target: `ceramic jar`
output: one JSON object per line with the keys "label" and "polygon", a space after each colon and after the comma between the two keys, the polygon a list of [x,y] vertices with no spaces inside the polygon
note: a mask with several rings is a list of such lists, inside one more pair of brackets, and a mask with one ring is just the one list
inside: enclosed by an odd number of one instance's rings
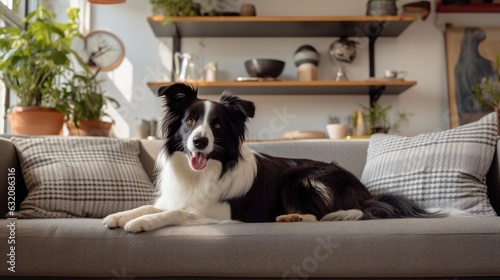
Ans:
{"label": "ceramic jar", "polygon": [[303,45],[298,48],[294,54],[294,61],[297,68],[297,79],[300,81],[310,81],[318,79],[318,74],[317,65],[318,67],[320,57],[319,54],[315,48],[309,45]]}
{"label": "ceramic jar", "polygon": [[367,15],[375,16],[390,15],[397,15],[397,9],[396,0],[369,0],[367,6]]}

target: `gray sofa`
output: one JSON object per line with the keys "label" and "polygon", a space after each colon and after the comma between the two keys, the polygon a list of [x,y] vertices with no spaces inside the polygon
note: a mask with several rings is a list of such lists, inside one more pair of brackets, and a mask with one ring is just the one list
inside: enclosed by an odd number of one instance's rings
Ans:
{"label": "gray sofa", "polygon": [[[108,279],[130,279],[176,277],[196,278],[245,277],[300,279],[312,277],[326,278],[361,277],[477,277],[500,276],[500,217],[471,217],[465,218],[408,219],[307,223],[226,224],[161,228],[155,231],[137,234],[128,233],[121,229],[109,230],[102,225],[100,219],[17,219],[15,231],[15,249],[16,273],[8,271],[5,259],[11,247],[6,238],[11,232],[5,219],[0,229],[1,237],[0,250],[5,258],[0,274],[4,278],[17,277],[30,279],[34,276],[44,276],[48,279],[74,277],[96,277]],[[368,141],[323,141],[295,141],[256,143],[249,144],[254,150],[279,156],[309,158],[324,161],[335,161],[359,177],[365,164]],[[7,168],[15,167],[20,170],[14,146],[8,140],[0,139],[0,180],[2,204],[7,206]],[[140,159],[149,176],[153,180],[153,165],[162,143],[158,141],[142,141]],[[500,157],[496,156],[488,177],[488,184],[491,190],[490,201],[499,214]],[[18,171],[16,196],[18,206],[26,194],[21,176]],[[5,215],[8,209],[2,206],[0,214]]]}

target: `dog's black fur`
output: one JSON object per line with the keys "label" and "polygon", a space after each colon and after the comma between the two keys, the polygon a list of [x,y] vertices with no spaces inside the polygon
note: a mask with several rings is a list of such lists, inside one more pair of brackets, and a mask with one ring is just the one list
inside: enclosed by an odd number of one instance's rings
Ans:
{"label": "dog's black fur", "polygon": [[428,213],[411,201],[403,197],[388,195],[373,197],[362,183],[352,174],[335,163],[327,163],[304,159],[290,159],[255,153],[254,158],[246,159],[242,156],[242,150],[245,146],[244,137],[246,130],[246,121],[254,116],[255,110],[254,104],[227,93],[223,93],[219,103],[211,102],[210,113],[204,112],[206,100],[197,99],[197,89],[185,84],[176,84],[160,88],[158,95],[164,98],[166,109],[163,122],[162,130],[165,141],[164,148],[167,158],[180,151],[188,156],[193,152],[187,149],[186,142],[193,128],[186,124],[186,119],[201,120],[204,116],[208,116],[211,129],[213,133],[215,149],[207,155],[210,160],[220,161],[223,170],[218,175],[221,179],[227,176],[237,176],[233,174],[243,160],[255,160],[257,168],[250,189],[243,186],[230,186],[247,190],[234,197],[219,197],[217,202],[230,204],[231,219],[247,222],[268,222],[275,221],[276,217],[286,214],[312,214],[319,220],[331,213],[341,210],[361,210],[364,214],[356,219],[400,218],[407,217],[436,217],[441,215]]}

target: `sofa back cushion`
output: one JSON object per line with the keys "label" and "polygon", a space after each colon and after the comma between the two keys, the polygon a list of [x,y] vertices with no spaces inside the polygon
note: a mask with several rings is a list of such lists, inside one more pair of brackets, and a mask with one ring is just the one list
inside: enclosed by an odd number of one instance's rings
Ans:
{"label": "sofa back cushion", "polygon": [[289,158],[300,158],[316,160],[326,162],[335,162],[339,165],[352,173],[358,178],[360,178],[365,164],[368,145],[368,140],[331,140],[325,139],[323,140],[302,140],[288,141],[256,142],[248,143],[248,146],[253,150],[260,153],[265,153],[273,156]]}
{"label": "sofa back cushion", "polygon": [[21,167],[28,191],[28,195],[21,205],[21,209],[13,215],[18,218],[58,218],[83,217],[100,218],[112,213],[134,208],[146,204],[151,203],[155,195],[155,190],[139,159],[139,140],[124,140],[95,137],[45,137],[43,138],[13,138],[12,141],[16,147],[20,159]]}
{"label": "sofa back cushion", "polygon": [[373,135],[370,140],[367,162],[361,180],[373,195],[395,194],[407,197],[419,203],[424,207],[453,208],[464,210],[472,214],[483,216],[495,216],[496,213],[489,202],[486,183],[486,176],[489,170],[496,151],[497,137],[497,117],[495,112],[484,117],[479,121],[445,131],[423,134],[413,137],[406,137],[381,134]]}
{"label": "sofa back cushion", "polygon": [[163,140],[140,140],[140,151],[139,158],[151,182],[155,182],[156,176],[155,164],[158,156],[163,145]]}
{"label": "sofa back cushion", "polygon": [[[314,141],[296,141],[249,143],[250,147],[257,151],[267,153],[276,156],[309,158],[319,160],[330,161],[334,160],[360,178],[365,164],[368,145],[368,141],[364,140],[355,140],[345,141],[337,140],[333,141],[329,140],[316,140]],[[15,182],[16,188],[16,210],[20,210],[20,206],[27,194],[27,189],[25,185],[20,166],[16,149],[11,140],[0,137],[0,170],[6,170],[9,168],[16,168]],[[500,147],[497,142],[496,154],[487,177],[488,193],[491,203],[497,213],[500,213],[500,158],[498,155],[500,152]],[[159,140],[152,141],[146,140],[141,140],[139,149],[140,153],[139,158],[151,182],[155,180],[154,165],[163,141]],[[0,172],[0,201],[7,205],[8,187],[8,172]],[[0,216],[4,217],[7,213],[7,208],[3,206],[0,210]]]}

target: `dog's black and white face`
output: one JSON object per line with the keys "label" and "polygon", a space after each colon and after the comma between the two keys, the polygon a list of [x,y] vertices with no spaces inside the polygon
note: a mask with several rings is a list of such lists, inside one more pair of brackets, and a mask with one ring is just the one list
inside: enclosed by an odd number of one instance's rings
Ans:
{"label": "dog's black and white face", "polygon": [[157,94],[164,97],[165,105],[165,113],[163,118],[162,134],[165,140],[165,146],[168,156],[178,151],[186,153],[188,157],[191,168],[196,171],[203,170],[210,159],[220,161],[223,167],[223,172],[234,167],[237,162],[241,157],[240,151],[246,130],[246,121],[254,116],[255,108],[253,102],[246,101],[225,92],[221,94],[220,102],[198,99],[197,90],[186,84],[179,83],[166,87],[161,87]]}

